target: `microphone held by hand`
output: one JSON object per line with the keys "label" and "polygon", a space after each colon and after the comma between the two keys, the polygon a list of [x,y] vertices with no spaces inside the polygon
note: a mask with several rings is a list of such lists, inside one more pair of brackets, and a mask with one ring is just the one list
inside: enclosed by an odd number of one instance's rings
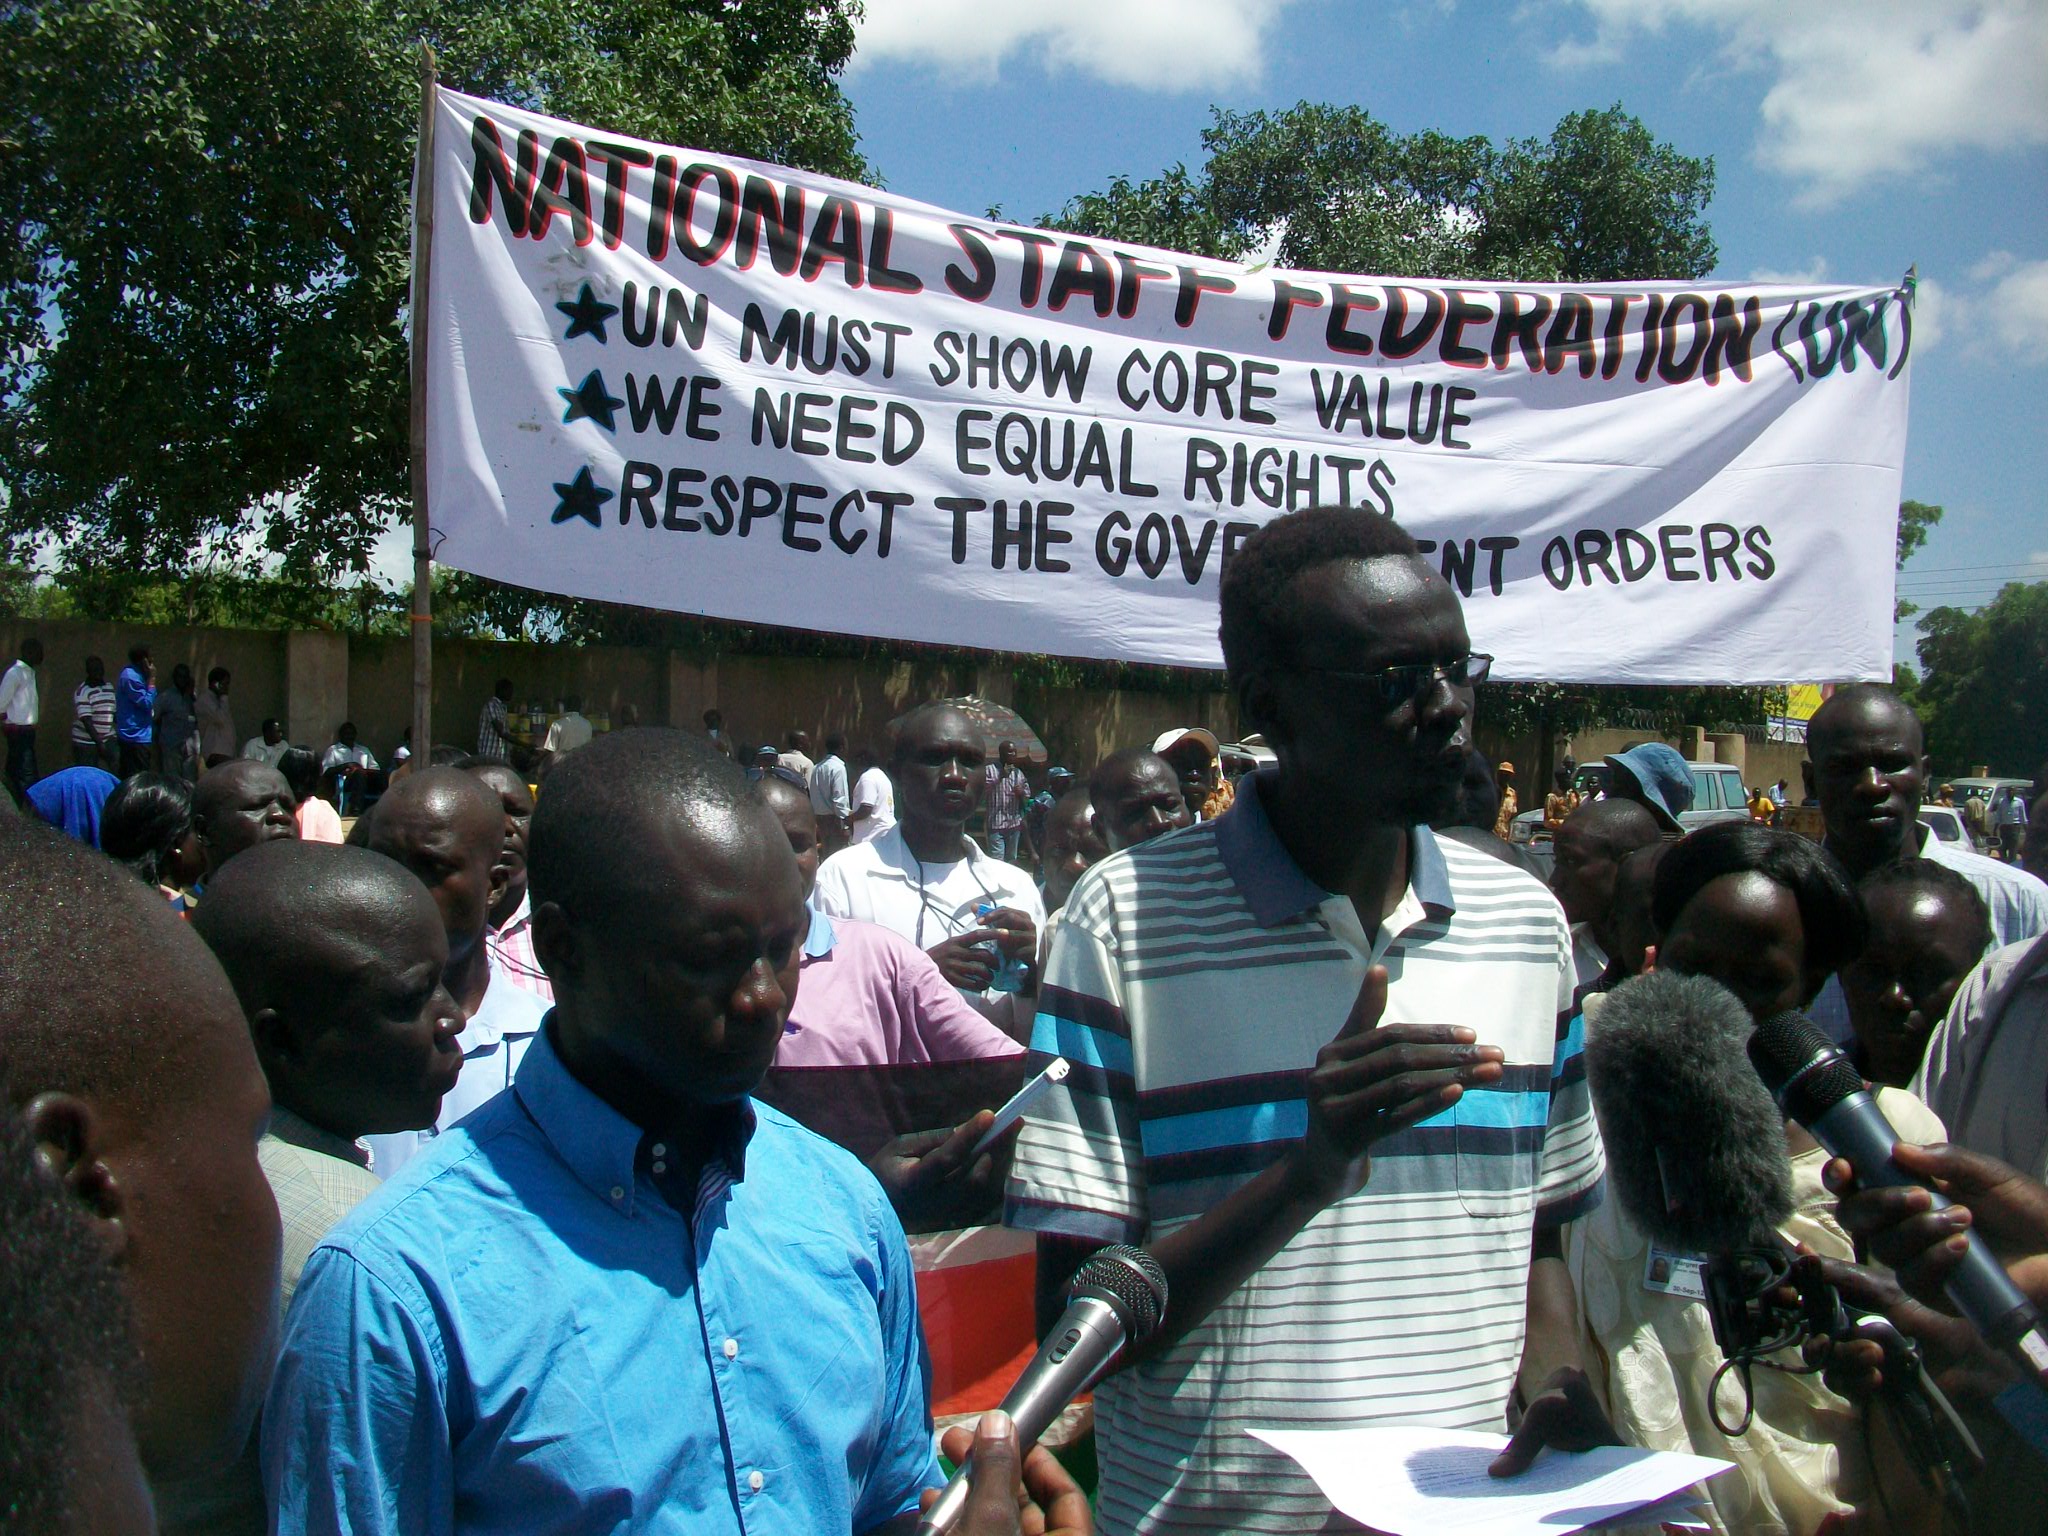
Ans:
{"label": "microphone held by hand", "polygon": [[[1947,1198],[1898,1166],[1891,1154],[1899,1139],[1852,1063],[1805,1016],[1787,1010],[1758,1025],[1747,1050],[1757,1072],[1786,1114],[1803,1126],[1830,1155],[1848,1160],[1860,1184],[1875,1186],[1919,1185],[1930,1189],[1937,1210],[1950,1204]],[[2048,1336],[2043,1335],[2037,1312],[1975,1232],[1970,1232],[1967,1252],[1944,1285],[1950,1300],[1987,1340],[2008,1352],[2034,1382],[2048,1387]]]}
{"label": "microphone held by hand", "polygon": [[[1067,1308],[1000,1406],[1015,1424],[1019,1447],[1027,1451],[1069,1402],[1092,1386],[1125,1347],[1144,1342],[1163,1320],[1168,1297],[1165,1275],[1151,1255],[1139,1248],[1117,1245],[1098,1250],[1076,1273],[1069,1289]],[[955,1530],[968,1505],[971,1467],[964,1463],[917,1526],[918,1536],[939,1536]]]}

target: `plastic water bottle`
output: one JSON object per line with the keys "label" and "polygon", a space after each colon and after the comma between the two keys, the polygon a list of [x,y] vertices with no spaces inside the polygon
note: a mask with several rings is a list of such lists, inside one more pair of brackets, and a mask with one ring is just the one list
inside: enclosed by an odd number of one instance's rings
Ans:
{"label": "plastic water bottle", "polygon": [[[997,942],[990,940],[979,946],[989,952],[995,970],[988,990],[1005,993],[1021,992],[1024,982],[1025,968],[1023,961],[1005,954]],[[985,925],[997,910],[993,903],[985,902],[976,907],[976,917]]]}

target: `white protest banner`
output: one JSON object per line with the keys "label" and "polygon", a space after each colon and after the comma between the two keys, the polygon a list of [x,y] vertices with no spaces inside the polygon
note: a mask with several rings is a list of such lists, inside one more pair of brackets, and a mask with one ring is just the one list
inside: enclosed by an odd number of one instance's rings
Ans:
{"label": "white protest banner", "polygon": [[1642,683],[1756,683],[1890,675],[1895,524],[1907,419],[1908,290],[1649,284],[1569,286],[1350,277],[1263,270],[971,218],[828,178],[613,135],[445,91],[435,107],[427,410],[427,490],[438,561],[529,588],[738,620],[898,639],[1141,662],[1216,667],[1218,571],[1252,531],[1287,509],[1339,501],[1394,515],[1461,591],[1475,647],[1496,654],[1496,677]]}

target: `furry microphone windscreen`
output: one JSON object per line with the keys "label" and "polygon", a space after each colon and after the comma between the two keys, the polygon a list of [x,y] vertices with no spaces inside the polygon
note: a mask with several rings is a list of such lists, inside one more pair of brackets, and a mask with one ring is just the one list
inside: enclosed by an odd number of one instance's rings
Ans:
{"label": "furry microphone windscreen", "polygon": [[1755,1244],[1790,1215],[1793,1202],[1783,1119],[1744,1051],[1753,1024],[1748,1011],[1726,988],[1712,979],[1659,971],[1626,981],[1588,1015],[1584,1063],[1605,1148],[1612,1193],[1634,1225],[1654,1240],[1690,1253],[1712,1255]]}

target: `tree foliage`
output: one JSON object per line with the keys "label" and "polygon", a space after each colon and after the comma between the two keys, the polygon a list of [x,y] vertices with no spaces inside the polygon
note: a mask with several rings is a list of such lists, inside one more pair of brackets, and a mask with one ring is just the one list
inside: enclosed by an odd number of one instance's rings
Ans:
{"label": "tree foliage", "polygon": [[407,505],[409,186],[418,112],[418,46],[434,45],[444,85],[648,137],[862,177],[850,108],[834,79],[851,54],[857,0],[522,0],[517,6],[443,0],[6,0],[0,14],[0,558],[49,541],[71,572],[172,574],[215,564],[247,566],[252,547],[326,580],[365,569],[370,545]]}
{"label": "tree foliage", "polygon": [[1717,252],[1704,215],[1714,187],[1713,160],[1691,158],[1660,142],[1620,107],[1567,114],[1548,138],[1494,142],[1435,133],[1397,134],[1360,107],[1302,102],[1282,113],[1215,111],[1203,138],[1207,161],[1198,174],[1179,165],[1148,181],[1114,180],[1106,191],[1079,196],[1043,222],[1063,229],[1238,260],[1280,235],[1275,259],[1283,266],[1334,272],[1575,282],[1697,278],[1712,269]]}
{"label": "tree foliage", "polygon": [[[1906,562],[1925,542],[1933,527],[1940,522],[1944,514],[1943,507],[1906,499],[1900,503],[1896,541],[1895,570],[1902,570]],[[1895,622],[1900,622],[1918,612],[1918,605],[1898,597],[1895,601]]]}
{"label": "tree foliage", "polygon": [[1914,698],[1926,729],[1928,750],[1942,772],[1953,775],[1983,763],[1995,774],[2027,777],[2048,761],[2048,583],[2010,583],[1989,604],[1973,613],[1954,607],[1937,607],[1923,616],[1917,650],[1923,672]]}

